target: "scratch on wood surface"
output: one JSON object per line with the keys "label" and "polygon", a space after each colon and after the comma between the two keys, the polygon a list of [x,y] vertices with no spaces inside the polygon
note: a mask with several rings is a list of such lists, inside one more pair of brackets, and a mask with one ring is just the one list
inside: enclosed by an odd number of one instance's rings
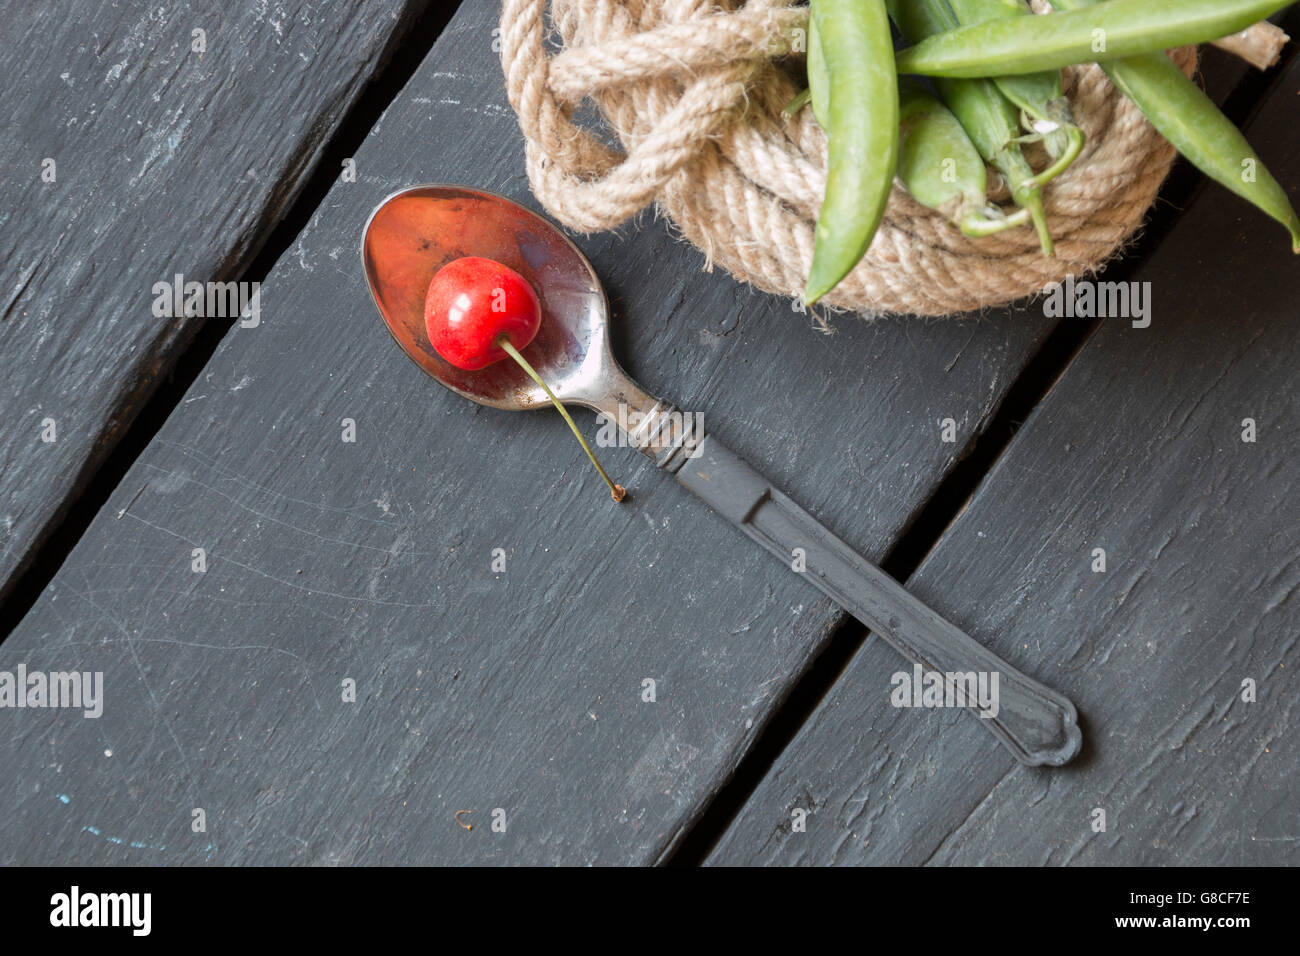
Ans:
{"label": "scratch on wood surface", "polygon": [[[233,506],[264,520],[322,542],[342,545],[350,549],[367,550],[381,553],[388,557],[430,557],[440,554],[438,552],[408,549],[396,554],[392,551],[392,546],[385,547],[327,535],[308,527],[293,523],[268,512],[255,508],[238,498],[183,472],[174,472],[143,461],[141,467],[193,484],[219,497]],[[301,502],[297,499],[285,499],[300,503],[319,512],[326,509],[314,503]],[[260,493],[271,493],[249,482],[249,487]],[[242,484],[242,480],[230,473],[228,479]],[[347,512],[350,518],[355,517],[359,520],[368,520]],[[389,522],[374,522],[390,526]]]}
{"label": "scratch on wood surface", "polygon": [[675,732],[662,727],[648,743],[626,777],[626,787],[632,800],[643,800],[652,791],[672,797],[676,803],[682,803],[683,797],[676,785],[691,764],[701,753],[697,747],[679,740]]}
{"label": "scratch on wood surface", "polygon": [[[208,548],[207,553],[210,564],[218,560],[225,562],[294,590],[319,596],[333,598],[348,602],[358,602],[380,606],[407,608],[431,608],[440,606],[435,602],[410,602],[390,601],[359,595],[342,593],[327,589],[314,588],[280,577],[224,554],[220,554]],[[194,547],[201,547],[198,541],[127,512],[127,516],[160,532],[174,537]]]}
{"label": "scratch on wood surface", "polygon": [[161,705],[148,681],[146,672],[133,644],[133,636],[124,623],[106,609],[91,599],[81,594],[69,583],[64,583],[74,595],[88,604],[105,620],[114,626],[123,636],[124,640],[140,681],[147,693],[153,712],[154,719],[163,725],[175,747],[187,772],[191,770],[188,756],[178,736],[163,712]]}
{"label": "scratch on wood surface", "polygon": [[148,486],[148,482],[145,482],[130,500],[118,513],[116,517],[119,520],[128,512],[131,507],[139,498]]}
{"label": "scratch on wood surface", "polygon": [[12,310],[30,284],[40,262],[35,261],[30,265],[22,270],[0,314],[0,322],[8,319]]}

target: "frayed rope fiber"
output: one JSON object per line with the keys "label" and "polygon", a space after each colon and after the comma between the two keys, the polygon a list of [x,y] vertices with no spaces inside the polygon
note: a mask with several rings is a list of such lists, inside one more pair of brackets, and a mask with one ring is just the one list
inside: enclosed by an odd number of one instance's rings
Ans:
{"label": "frayed rope fiber", "polygon": [[[547,212],[571,229],[590,233],[616,227],[653,202],[713,264],[767,292],[798,298],[811,263],[815,220],[825,188],[826,138],[807,107],[790,117],[783,110],[798,91],[776,61],[801,50],[808,10],[781,0],[504,0],[500,24],[501,49],[508,96],[526,141],[526,166],[531,188]],[[1088,141],[1078,161],[1045,189],[1046,208],[1056,243],[1056,258],[1043,257],[1033,229],[1015,229],[982,239],[967,238],[895,184],[882,224],[866,256],[823,302],[869,315],[888,313],[936,316],[969,312],[1034,295],[1052,282],[1096,271],[1141,224],[1171,166],[1176,153],[1094,64],[1065,70],[1065,90]],[[622,144],[617,150],[573,121],[574,112],[589,99]],[[1174,60],[1190,75],[1196,68],[1196,49],[1175,50]]]}

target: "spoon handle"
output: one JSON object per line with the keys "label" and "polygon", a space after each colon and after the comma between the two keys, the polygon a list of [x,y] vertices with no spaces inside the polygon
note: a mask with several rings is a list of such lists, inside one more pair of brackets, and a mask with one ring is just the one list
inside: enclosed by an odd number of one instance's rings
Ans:
{"label": "spoon handle", "polygon": [[[810,581],[919,668],[910,679],[914,681],[924,672],[985,675],[985,690],[996,688],[996,707],[987,707],[988,717],[974,700],[968,706],[1022,764],[1060,766],[1078,755],[1082,739],[1075,707],[1067,698],[1026,676],[934,612],[885,573],[859,555],[717,440],[707,435],[694,444],[694,455],[681,453],[660,456],[661,466],[675,472],[678,481],[790,567],[800,566]],[[921,688],[906,696],[920,703]]]}

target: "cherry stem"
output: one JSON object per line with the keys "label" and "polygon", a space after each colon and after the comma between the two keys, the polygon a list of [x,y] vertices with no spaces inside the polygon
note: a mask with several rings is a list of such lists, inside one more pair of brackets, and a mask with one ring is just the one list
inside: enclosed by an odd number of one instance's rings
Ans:
{"label": "cherry stem", "polygon": [[543,390],[560,413],[583,448],[591,462],[609,487],[612,499],[617,502],[623,501],[626,494],[625,489],[612,481],[602,467],[566,409],[545,382],[522,355],[510,342],[507,336],[503,334],[494,343],[508,354]]}

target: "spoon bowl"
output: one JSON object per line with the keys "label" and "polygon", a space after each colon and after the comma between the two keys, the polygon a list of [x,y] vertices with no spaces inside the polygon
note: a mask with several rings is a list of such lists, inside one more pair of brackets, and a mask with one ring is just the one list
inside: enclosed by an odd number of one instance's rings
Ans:
{"label": "spoon bowl", "polygon": [[454,258],[480,256],[496,260],[520,273],[536,290],[544,315],[538,335],[522,353],[562,401],[608,412],[612,393],[627,392],[630,383],[612,355],[609,339],[607,301],[594,269],[573,243],[550,222],[523,206],[495,194],[455,185],[426,185],[403,189],[384,200],[372,214],[363,232],[362,255],[369,288],[382,318],[400,347],[421,369],[460,395],[485,406],[507,410],[526,410],[551,405],[543,390],[513,362],[500,362],[478,371],[461,370],[442,359],[430,344],[426,331],[424,307],[426,292],[435,273]]}

